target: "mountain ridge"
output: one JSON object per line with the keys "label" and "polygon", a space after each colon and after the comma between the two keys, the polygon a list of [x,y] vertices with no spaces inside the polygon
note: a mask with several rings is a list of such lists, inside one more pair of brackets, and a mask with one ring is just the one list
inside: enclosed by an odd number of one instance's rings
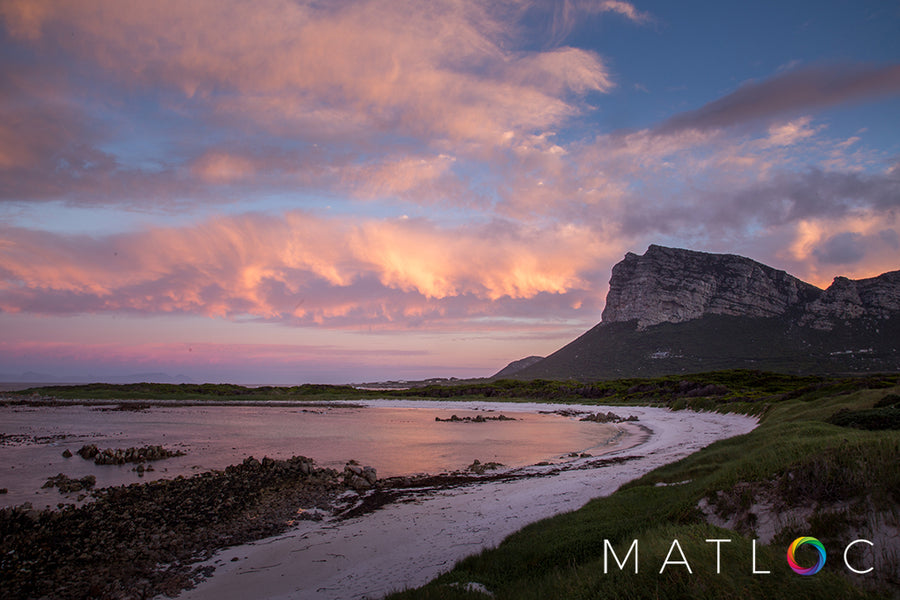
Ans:
{"label": "mountain ridge", "polygon": [[753,368],[792,373],[826,373],[900,370],[900,270],[887,272],[876,277],[854,280],[838,276],[825,291],[787,273],[740,255],[709,253],[651,245],[643,256],[629,252],[612,270],[609,291],[600,323],[569,344],[537,362],[508,375],[517,379],[551,378],[600,379],[671,374],[733,368]]}

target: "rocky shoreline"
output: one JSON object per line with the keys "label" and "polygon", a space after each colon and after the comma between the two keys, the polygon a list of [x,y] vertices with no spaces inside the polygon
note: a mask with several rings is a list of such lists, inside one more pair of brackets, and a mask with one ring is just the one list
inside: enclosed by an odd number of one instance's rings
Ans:
{"label": "rocky shoreline", "polygon": [[[79,598],[137,599],[161,595],[174,596],[212,574],[214,566],[197,566],[221,549],[284,533],[300,520],[345,519],[359,517],[391,503],[406,501],[441,490],[477,483],[509,482],[525,478],[552,476],[562,471],[627,461],[633,458],[597,459],[586,464],[564,463],[549,469],[501,469],[502,465],[476,461],[462,472],[378,479],[375,469],[350,460],[342,471],[316,467],[312,459],[300,456],[284,460],[249,458],[224,470],[90,491],[93,500],[81,506],[62,504],[59,509],[38,511],[28,504],[0,510],[0,578],[4,583],[4,598],[57,598],[63,600]],[[59,475],[60,484],[78,482]]]}
{"label": "rocky shoreline", "polygon": [[[354,480],[355,472],[318,468],[310,458],[296,457],[285,460],[248,458],[239,464],[193,476],[94,490],[92,501],[82,506],[64,505],[58,510],[36,510],[27,504],[0,510],[0,572],[5,598],[145,598],[161,594],[172,595],[191,586],[208,571],[191,567],[212,555],[215,550],[281,533],[297,519],[316,517],[316,508],[330,514],[338,497],[349,489],[371,487],[367,478],[364,485]],[[363,474],[374,480],[374,470],[369,468]]]}

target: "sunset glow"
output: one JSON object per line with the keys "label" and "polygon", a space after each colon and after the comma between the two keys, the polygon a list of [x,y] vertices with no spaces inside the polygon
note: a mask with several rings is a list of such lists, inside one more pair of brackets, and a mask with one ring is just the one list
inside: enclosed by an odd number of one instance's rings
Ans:
{"label": "sunset glow", "polygon": [[825,288],[836,275],[861,278],[900,268],[900,5],[876,1],[693,5],[615,0],[338,0],[191,1],[7,0],[0,5],[0,378],[14,379],[29,371],[68,379],[162,372],[201,381],[288,383],[487,376],[520,357],[549,354],[599,322],[612,266],[628,251],[642,253],[650,243],[746,255]]}

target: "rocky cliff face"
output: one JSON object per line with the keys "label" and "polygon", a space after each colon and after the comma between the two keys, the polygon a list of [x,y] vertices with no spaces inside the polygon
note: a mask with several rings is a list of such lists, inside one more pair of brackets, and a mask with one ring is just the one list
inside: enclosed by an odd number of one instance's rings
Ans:
{"label": "rocky cliff face", "polygon": [[837,277],[825,292],[814,301],[805,306],[805,311],[798,320],[800,325],[830,331],[839,323],[861,318],[881,320],[900,315],[900,271],[892,271],[873,278],[857,280],[851,280],[844,277]]}
{"label": "rocky cliff face", "polygon": [[820,289],[785,273],[744,257],[734,255],[714,254],[651,245],[643,256],[630,253],[613,268],[606,305],[601,320],[606,323],[636,320],[639,329],[665,322],[678,323],[695,319],[708,314],[757,317],[770,317],[782,315],[794,308],[818,298],[822,293]]}
{"label": "rocky cliff face", "polygon": [[787,316],[799,325],[830,331],[836,324],[860,318],[883,319],[900,314],[900,270],[873,278],[853,281],[839,276],[825,292],[782,271],[737,255],[715,254],[651,245],[643,256],[630,253],[613,268],[607,302],[601,318],[604,323],[636,321],[639,330],[661,323],[680,323],[711,315],[750,317],[768,317]]}

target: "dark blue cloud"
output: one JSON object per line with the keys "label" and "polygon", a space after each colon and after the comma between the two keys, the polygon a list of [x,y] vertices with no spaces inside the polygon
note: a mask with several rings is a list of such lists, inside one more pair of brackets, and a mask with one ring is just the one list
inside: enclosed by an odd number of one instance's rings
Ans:
{"label": "dark blue cloud", "polygon": [[900,63],[884,66],[863,65],[821,66],[789,71],[764,81],[747,83],[732,93],[711,102],[695,110],[681,113],[663,122],[656,130],[660,135],[685,130],[705,130],[729,127],[752,121],[770,119],[848,103],[858,103],[888,95],[900,95]]}

